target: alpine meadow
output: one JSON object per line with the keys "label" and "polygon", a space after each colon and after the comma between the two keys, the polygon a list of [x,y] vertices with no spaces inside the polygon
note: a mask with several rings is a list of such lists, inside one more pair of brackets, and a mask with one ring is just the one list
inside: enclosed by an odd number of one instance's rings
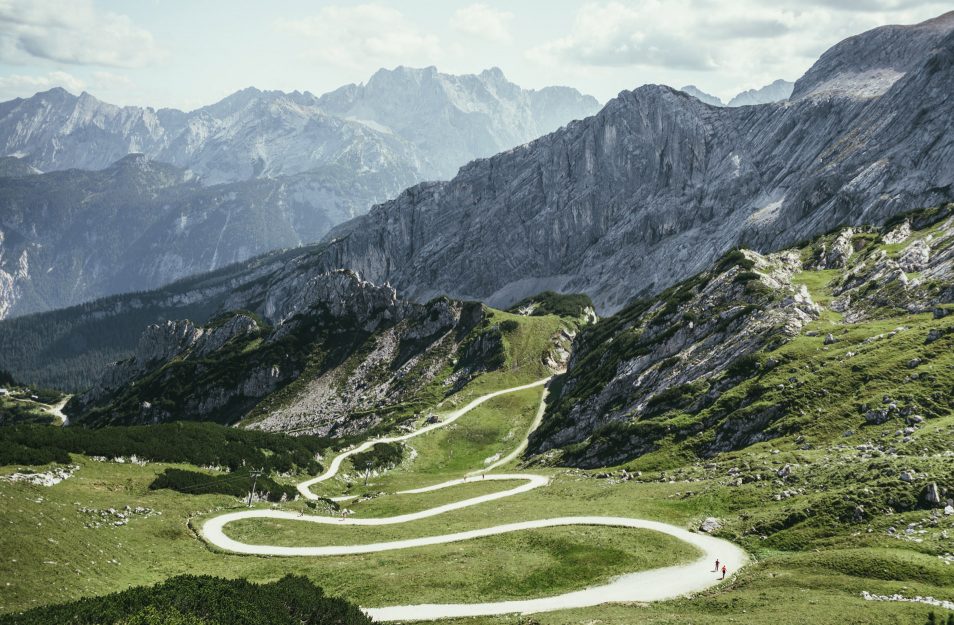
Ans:
{"label": "alpine meadow", "polygon": [[9,0],[0,9],[0,625],[349,625],[432,622],[454,625],[954,625],[954,11],[937,2],[572,1],[225,3]]}

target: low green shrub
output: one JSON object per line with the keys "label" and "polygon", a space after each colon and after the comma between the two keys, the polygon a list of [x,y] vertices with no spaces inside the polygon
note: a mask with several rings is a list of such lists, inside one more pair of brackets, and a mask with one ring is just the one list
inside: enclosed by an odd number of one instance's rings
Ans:
{"label": "low green shrub", "polygon": [[[253,478],[249,470],[244,470],[218,475],[172,468],[168,468],[150,484],[149,490],[168,489],[189,495],[220,494],[242,497],[248,496],[253,483]],[[260,475],[254,482],[256,492],[262,495],[267,501],[280,502],[283,496],[288,500],[294,500],[298,493],[295,487],[288,485],[281,485],[266,475]]]}
{"label": "low green shrub", "polygon": [[526,298],[509,308],[509,312],[516,312],[527,306],[535,305],[532,316],[553,315],[575,318],[582,316],[587,308],[595,308],[588,294],[564,294],[551,291],[545,291]]}
{"label": "low green shrub", "polygon": [[183,575],[172,578],[156,586],[132,588],[100,597],[86,598],[64,604],[36,608],[20,614],[0,615],[0,625],[48,625],[54,623],[66,625],[370,625],[371,621],[358,607],[342,599],[326,596],[322,589],[304,577],[288,575],[273,583],[259,585],[240,579],[225,579],[208,576]]}
{"label": "low green shrub", "polygon": [[316,436],[296,436],[228,427],[206,422],[177,422],[168,424],[92,429],[79,427],[23,426],[0,427],[0,465],[62,463],[69,462],[69,453],[112,458],[135,456],[145,460],[161,462],[180,462],[203,466],[224,466],[234,471],[247,466],[262,467],[269,471],[288,472],[296,469],[311,473],[321,470],[315,458],[316,454],[327,445],[326,440]]}

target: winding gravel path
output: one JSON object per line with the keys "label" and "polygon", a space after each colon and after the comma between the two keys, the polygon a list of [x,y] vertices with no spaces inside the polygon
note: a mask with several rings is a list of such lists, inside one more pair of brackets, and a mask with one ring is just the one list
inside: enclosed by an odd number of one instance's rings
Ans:
{"label": "winding gravel path", "polygon": [[[716,558],[725,563],[732,574],[746,563],[748,558],[744,551],[730,542],[669,524],[643,519],[603,516],[575,516],[533,520],[447,534],[368,544],[296,547],[246,544],[229,538],[223,531],[224,525],[241,519],[264,518],[333,525],[378,526],[411,522],[530,491],[548,485],[549,477],[531,474],[480,474],[506,464],[517,457],[527,446],[524,438],[517,449],[489,466],[465,477],[393,494],[409,494],[429,492],[481,480],[520,481],[525,482],[516,487],[455,502],[417,512],[385,518],[337,518],[321,516],[300,516],[296,513],[274,510],[248,510],[224,514],[209,519],[202,526],[202,534],[208,542],[224,550],[245,554],[287,556],[328,556],[358,554],[450,543],[513,532],[551,527],[584,525],[622,527],[657,531],[687,542],[703,552],[702,557],[691,563],[626,574],[600,585],[562,594],[534,599],[479,603],[407,605],[362,609],[376,621],[433,620],[444,618],[538,612],[589,607],[610,602],[653,601],[669,599],[708,588],[719,583],[720,579],[712,567]],[[308,499],[318,499],[309,487],[335,476],[346,458],[378,443],[404,441],[452,423],[477,406],[497,396],[545,385],[549,379],[484,395],[451,413],[442,421],[401,436],[383,438],[369,441],[334,458],[325,473],[298,485],[299,492]],[[543,413],[545,390],[530,432],[538,426]]]}

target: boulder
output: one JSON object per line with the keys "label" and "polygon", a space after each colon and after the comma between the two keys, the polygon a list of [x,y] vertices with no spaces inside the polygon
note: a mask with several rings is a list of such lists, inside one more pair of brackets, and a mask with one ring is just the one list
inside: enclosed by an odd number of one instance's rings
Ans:
{"label": "boulder", "polygon": [[699,528],[702,531],[708,533],[712,533],[720,529],[721,529],[722,525],[721,521],[714,517],[707,517],[701,524]]}
{"label": "boulder", "polygon": [[923,503],[930,507],[937,507],[942,501],[940,491],[936,482],[929,482],[924,488],[921,494],[921,499]]}
{"label": "boulder", "polygon": [[866,422],[870,425],[879,425],[885,423],[890,419],[889,412],[886,410],[872,410],[867,411],[864,416]]}
{"label": "boulder", "polygon": [[896,226],[882,237],[882,241],[887,244],[896,244],[901,243],[907,239],[911,234],[911,225],[909,220],[905,219],[902,223]]}
{"label": "boulder", "polygon": [[851,228],[847,228],[840,233],[832,243],[830,248],[824,249],[820,263],[821,268],[826,269],[835,269],[844,268],[848,263],[848,261],[855,250],[852,244],[852,239],[854,232]]}
{"label": "boulder", "polygon": [[904,251],[898,261],[899,266],[906,272],[917,272],[923,270],[928,264],[930,260],[930,248],[927,242],[921,239],[908,246]]}

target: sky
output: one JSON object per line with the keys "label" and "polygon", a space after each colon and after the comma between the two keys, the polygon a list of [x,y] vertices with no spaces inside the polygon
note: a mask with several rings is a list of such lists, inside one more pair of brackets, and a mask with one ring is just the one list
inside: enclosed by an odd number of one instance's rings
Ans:
{"label": "sky", "polygon": [[22,97],[60,85],[75,94],[85,90],[110,103],[193,110],[245,87],[324,93],[345,84],[365,82],[378,68],[435,66],[446,73],[475,73],[496,65],[512,81],[526,88],[568,84],[605,102],[621,91],[651,82],[678,87],[691,84],[726,100],[744,89],[759,87],[779,78],[795,81],[831,44],[879,25],[917,23],[952,9],[951,3],[902,0],[649,0],[576,2],[565,0],[483,0],[479,2],[443,0],[366,1],[136,0],[0,0],[0,100]]}

